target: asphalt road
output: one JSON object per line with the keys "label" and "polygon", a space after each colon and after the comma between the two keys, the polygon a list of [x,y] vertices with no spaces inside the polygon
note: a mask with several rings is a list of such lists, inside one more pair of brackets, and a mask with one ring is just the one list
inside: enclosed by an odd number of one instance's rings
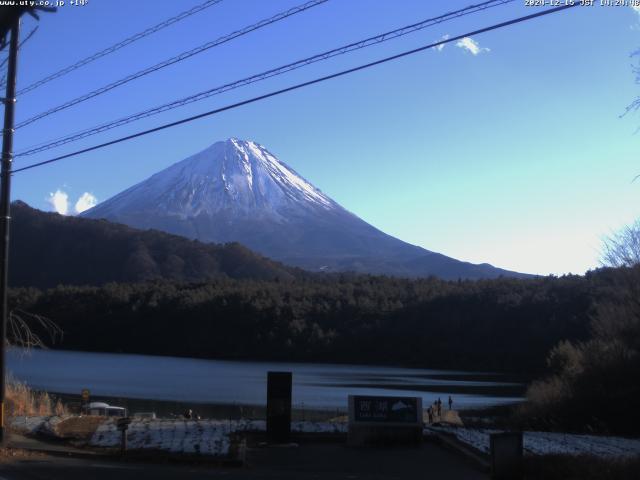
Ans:
{"label": "asphalt road", "polygon": [[246,479],[368,479],[383,480],[426,478],[432,479],[463,480],[487,479],[488,476],[478,471],[458,455],[433,444],[427,443],[418,448],[392,449],[350,448],[344,445],[328,444],[304,444],[297,447],[274,447],[249,449],[246,465],[242,467],[223,467],[208,465],[146,464],[94,459],[82,459],[48,456],[11,461],[0,465],[0,480],[99,480],[116,478],[120,480],[144,480],[228,478],[241,480]]}

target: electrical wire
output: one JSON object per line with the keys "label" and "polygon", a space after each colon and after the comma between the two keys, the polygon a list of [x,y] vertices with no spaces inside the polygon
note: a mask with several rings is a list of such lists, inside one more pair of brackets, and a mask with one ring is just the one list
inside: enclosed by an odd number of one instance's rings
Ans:
{"label": "electrical wire", "polygon": [[18,157],[32,155],[70,143],[152,116],[232,90],[298,69],[311,64],[394,39],[450,20],[498,6],[513,2],[516,0],[491,0],[475,5],[471,5],[467,7],[371,37],[272,69],[258,74],[201,92],[158,106],[78,132],[30,147],[14,156]]}
{"label": "electrical wire", "polygon": [[[40,25],[36,25],[25,37],[25,38],[21,40],[19,45],[18,48],[22,48],[25,43],[36,33]],[[0,68],[4,67],[8,60],[8,54],[0,63]]]}
{"label": "electrical wire", "polygon": [[446,39],[365,64],[308,81],[229,105],[143,131],[53,158],[16,169],[11,173],[17,173],[60,161],[61,160],[130,140],[176,126],[187,123],[246,105],[332,79],[340,77],[392,61],[468,37],[495,30],[565,10],[580,5],[576,2],[538,12],[486,27],[460,35]]}
{"label": "electrical wire", "polygon": [[108,92],[114,89],[130,82],[187,59],[249,33],[272,24],[309,9],[327,2],[329,0],[311,0],[253,24],[187,51],[120,79],[92,91],[34,116],[17,124],[15,128],[19,129],[48,116]]}
{"label": "electrical wire", "polygon": [[223,1],[224,0],[207,0],[207,1],[149,28],[98,52],[41,79],[18,91],[18,96],[36,89],[47,83],[70,73],[98,59],[115,52],[120,49],[178,22],[202,11]]}
{"label": "electrical wire", "polygon": [[[37,31],[39,27],[37,24],[26,36],[19,44],[18,49],[19,51],[23,46]],[[0,80],[0,89],[6,87],[6,77],[3,73],[3,77]],[[9,56],[7,55],[0,63],[0,70],[4,67],[8,61]]]}

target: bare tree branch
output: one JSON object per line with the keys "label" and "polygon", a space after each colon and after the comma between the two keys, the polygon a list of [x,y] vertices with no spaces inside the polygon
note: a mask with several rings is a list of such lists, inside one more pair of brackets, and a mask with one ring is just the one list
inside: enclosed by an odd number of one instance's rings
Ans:
{"label": "bare tree branch", "polygon": [[9,313],[8,327],[9,337],[12,340],[7,340],[8,344],[27,349],[36,347],[46,349],[47,345],[37,333],[34,333],[34,328],[44,331],[49,336],[49,340],[53,343],[58,339],[62,339],[63,333],[62,329],[54,322],[46,317],[15,308]]}
{"label": "bare tree branch", "polygon": [[615,234],[609,237],[604,241],[602,258],[601,262],[604,266],[619,267],[630,267],[640,264],[640,219],[633,223],[623,228]]}

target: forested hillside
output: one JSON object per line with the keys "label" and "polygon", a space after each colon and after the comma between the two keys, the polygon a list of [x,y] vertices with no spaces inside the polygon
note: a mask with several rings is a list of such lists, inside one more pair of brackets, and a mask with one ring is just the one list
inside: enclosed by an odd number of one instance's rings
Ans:
{"label": "forested hillside", "polygon": [[387,277],[360,276],[339,274],[299,279],[266,281],[221,279],[198,283],[161,282],[132,284],[109,284],[102,287],[78,287],[60,286],[50,290],[14,289],[11,294],[11,306],[44,315],[59,324],[64,331],[64,339],[56,348],[234,359],[261,359],[418,365],[430,367],[532,371],[544,369],[546,353],[561,339],[586,339],[592,305],[607,292],[607,280],[616,271],[606,270],[585,276],[551,277],[525,280],[499,279],[478,281],[406,280]]}
{"label": "forested hillside", "polygon": [[45,288],[61,284],[82,285],[101,285],[108,282],[134,282],[162,279],[186,281],[226,278],[287,279],[304,273],[261,256],[236,243],[222,245],[208,244],[153,230],[139,230],[102,220],[94,220],[47,213],[34,209],[21,202],[13,202],[12,207],[12,233],[10,257],[10,285]]}

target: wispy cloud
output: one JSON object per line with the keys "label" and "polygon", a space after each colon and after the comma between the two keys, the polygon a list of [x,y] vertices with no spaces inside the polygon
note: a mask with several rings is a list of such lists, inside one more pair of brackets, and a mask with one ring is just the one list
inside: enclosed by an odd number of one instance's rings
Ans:
{"label": "wispy cloud", "polygon": [[631,5],[631,7],[636,13],[640,15],[640,4],[639,6]]}
{"label": "wispy cloud", "polygon": [[75,205],[75,212],[78,214],[83,212],[91,208],[97,204],[97,198],[89,192],[84,192],[81,196],[77,201]]}
{"label": "wispy cloud", "polygon": [[465,37],[456,42],[456,46],[463,49],[468,51],[475,56],[481,53],[490,52],[490,48],[482,47],[476,41],[469,37]]}
{"label": "wispy cloud", "polygon": [[[437,51],[442,51],[446,44],[443,43],[434,47]],[[450,36],[449,34],[446,34],[441,37],[441,40],[446,40],[451,37]]]}
{"label": "wispy cloud", "polygon": [[50,193],[47,201],[51,206],[53,210],[62,215],[66,215],[68,213],[69,203],[68,194],[58,189],[55,193]]}

